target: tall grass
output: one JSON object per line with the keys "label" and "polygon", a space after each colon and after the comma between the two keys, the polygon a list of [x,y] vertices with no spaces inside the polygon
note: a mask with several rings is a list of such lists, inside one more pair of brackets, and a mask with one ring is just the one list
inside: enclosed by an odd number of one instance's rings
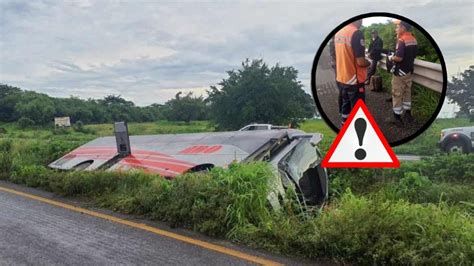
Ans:
{"label": "tall grass", "polygon": [[11,157],[12,142],[9,138],[5,140],[0,140],[0,179],[4,179],[8,178],[11,172],[12,167],[13,163],[12,156]]}
{"label": "tall grass", "polygon": [[[418,120],[425,121],[429,119],[435,111],[441,96],[440,93],[434,91],[419,84],[413,83],[412,89],[413,114]],[[385,92],[391,92],[391,86],[392,74],[382,69],[378,69],[376,73],[382,77],[382,85]]]}
{"label": "tall grass", "polygon": [[[16,166],[9,180],[49,190],[62,195],[88,197],[101,206],[125,213],[142,214],[157,220],[169,222],[171,226],[186,227],[213,236],[225,237],[233,241],[282,253],[311,258],[327,257],[346,262],[369,264],[468,264],[474,259],[473,241],[474,223],[471,214],[452,207],[443,200],[418,204],[420,197],[416,194],[425,191],[426,184],[416,185],[417,177],[407,175],[407,180],[401,180],[393,190],[359,196],[349,191],[343,192],[321,212],[309,215],[301,215],[292,196],[281,211],[272,211],[267,205],[268,183],[273,174],[268,165],[261,163],[254,163],[246,165],[232,165],[227,169],[215,168],[208,172],[182,175],[173,180],[167,180],[160,177],[139,172],[59,172],[40,166]],[[466,198],[456,199],[469,201],[473,198],[466,193]],[[411,188],[419,189],[410,193]]]}
{"label": "tall grass", "polygon": [[[129,131],[130,135],[140,135],[163,134],[171,134],[186,133],[205,132],[214,131],[214,128],[209,121],[192,121],[188,123],[184,122],[158,121],[159,122],[141,123],[128,123]],[[88,125],[83,127],[87,129],[94,130],[96,135],[101,136],[108,136],[113,134],[113,124],[99,124],[95,125]]]}
{"label": "tall grass", "polygon": [[333,199],[342,196],[348,188],[356,194],[369,196],[373,195],[382,196],[386,199],[393,200],[405,200],[414,203],[436,203],[443,202],[449,205],[472,213],[473,209],[470,203],[474,203],[474,154],[469,155],[454,155],[448,156],[444,155],[436,156],[424,159],[418,162],[402,162],[401,167],[397,169],[329,169],[330,183],[330,194]]}
{"label": "tall grass", "polygon": [[215,168],[208,172],[182,175],[173,180],[168,180],[158,176],[145,174],[138,171],[122,173],[101,171],[97,172],[76,171],[68,173],[50,170],[42,166],[30,165],[17,167],[8,180],[13,182],[26,184],[33,187],[39,187],[65,196],[85,196],[93,199],[102,206],[126,213],[145,214],[152,218],[169,222],[174,226],[189,227],[197,231],[216,236],[230,236],[235,233],[236,228],[249,224],[261,225],[270,219],[270,210],[267,206],[268,184],[273,174],[268,165],[260,163],[230,165],[228,169]]}
{"label": "tall grass", "polygon": [[[288,191],[288,199],[279,211],[272,210],[267,204],[268,186],[275,176],[267,164],[261,163],[230,165],[227,169],[215,168],[208,172],[186,174],[170,180],[136,171],[129,172],[85,171],[64,172],[48,169],[46,165],[76,146],[75,142],[68,141],[66,135],[58,135],[58,139],[24,139],[12,138],[0,140],[0,170],[4,179],[51,191],[61,195],[86,197],[99,206],[126,213],[145,215],[149,218],[167,222],[172,226],[186,227],[213,236],[224,237],[233,241],[285,254],[310,258],[328,257],[343,262],[366,264],[449,264],[470,265],[474,259],[474,221],[473,216],[474,196],[474,155],[436,156],[417,162],[402,162],[400,169],[339,169],[330,171],[330,182],[331,200],[320,212],[302,213],[293,190]],[[307,121],[302,125],[313,130],[324,127],[324,123],[317,121]]]}

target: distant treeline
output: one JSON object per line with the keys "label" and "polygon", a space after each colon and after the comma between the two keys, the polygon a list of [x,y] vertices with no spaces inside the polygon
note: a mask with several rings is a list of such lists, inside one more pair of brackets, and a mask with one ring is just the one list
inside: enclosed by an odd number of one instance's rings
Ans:
{"label": "distant treeline", "polygon": [[184,96],[179,93],[172,99],[163,104],[154,104],[144,107],[136,106],[134,103],[123,98],[119,95],[109,95],[102,99],[90,99],[84,100],[72,96],[68,98],[59,98],[51,97],[45,94],[32,91],[21,90],[20,88],[4,85],[0,85],[0,121],[7,122],[12,122],[20,120],[26,125],[44,125],[53,123],[53,117],[70,116],[72,124],[78,121],[86,124],[99,123],[107,123],[115,121],[146,122],[161,120],[180,121],[203,120],[209,119],[208,114],[208,108],[203,97],[195,97],[190,93]]}
{"label": "distant treeline", "polygon": [[91,99],[84,100],[76,97],[62,98],[51,97],[43,93],[25,90],[7,85],[0,85],[0,122],[13,122],[18,121],[21,127],[52,124],[54,117],[70,116],[72,124],[78,121],[85,124],[102,123],[108,123],[116,121],[139,122],[148,122],[160,120],[178,121],[205,120],[212,120],[218,129],[237,129],[251,122],[262,123],[286,124],[299,121],[300,119],[313,117],[316,111],[312,97],[303,91],[303,85],[297,79],[297,70],[292,67],[283,67],[277,64],[271,68],[261,60],[247,60],[242,63],[242,69],[227,71],[228,77],[215,86],[211,86],[207,97],[201,96],[197,97],[190,93],[184,95],[180,92],[172,99],[163,104],[153,104],[149,106],[140,107],[118,95],[109,95],[102,99]]}

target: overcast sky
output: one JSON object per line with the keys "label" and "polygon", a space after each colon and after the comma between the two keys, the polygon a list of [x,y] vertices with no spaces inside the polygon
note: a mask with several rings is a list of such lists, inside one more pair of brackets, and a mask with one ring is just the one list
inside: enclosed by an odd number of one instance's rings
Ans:
{"label": "overcast sky", "polygon": [[193,91],[198,95],[227,76],[226,71],[238,68],[245,58],[262,58],[271,65],[278,62],[282,65],[295,67],[306,90],[310,93],[310,72],[315,53],[326,35],[343,21],[362,13],[381,11],[400,14],[415,21],[431,34],[441,49],[447,64],[447,69],[450,76],[474,63],[474,2],[470,1],[450,3],[446,1],[391,1],[303,2],[293,3],[278,2],[242,3],[193,2],[173,3],[156,1],[17,1],[0,0],[0,83],[42,92],[59,97],[78,96],[82,98],[99,98],[111,94],[119,94],[139,105],[162,103],[174,96],[179,91]]}

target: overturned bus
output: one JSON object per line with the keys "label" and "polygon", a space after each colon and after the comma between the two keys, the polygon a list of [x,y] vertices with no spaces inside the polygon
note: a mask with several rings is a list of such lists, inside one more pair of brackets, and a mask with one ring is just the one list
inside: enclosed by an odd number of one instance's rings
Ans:
{"label": "overturned bus", "polygon": [[310,205],[319,205],[326,200],[328,192],[328,178],[326,170],[320,164],[322,159],[317,144],[323,139],[321,134],[308,134],[296,129],[286,129],[243,131],[152,135],[129,136],[126,123],[120,122],[115,124],[115,137],[101,137],[83,145],[51,163],[48,167],[65,170],[94,170],[98,169],[114,171],[137,169],[141,169],[146,172],[156,173],[168,178],[172,178],[180,174],[191,172],[204,171],[214,167],[225,167],[234,162],[266,161],[273,167],[275,175],[270,185],[272,191],[268,197],[271,204],[274,208],[278,208],[286,187],[293,186],[304,203]]}

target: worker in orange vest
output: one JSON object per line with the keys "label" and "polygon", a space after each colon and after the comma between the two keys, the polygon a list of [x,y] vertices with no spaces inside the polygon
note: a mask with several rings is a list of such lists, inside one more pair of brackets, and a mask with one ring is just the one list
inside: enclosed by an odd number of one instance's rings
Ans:
{"label": "worker in orange vest", "polygon": [[[395,55],[388,56],[388,60],[394,63],[391,71],[393,74],[391,85],[392,85],[392,94],[393,116],[387,118],[386,122],[401,126],[406,122],[413,122],[413,118],[411,112],[411,89],[413,77],[412,75],[414,70],[414,62],[417,52],[417,40],[410,31],[412,26],[406,22],[398,20],[394,21],[396,27],[397,41]],[[403,122],[401,116],[404,112]]]}
{"label": "worker in orange vest", "polygon": [[357,20],[346,26],[336,33],[334,40],[336,59],[336,81],[342,97],[342,102],[339,109],[341,114],[341,125],[345,122],[351,111],[358,99],[361,99],[365,101],[365,89],[364,85],[367,75],[367,67],[371,64],[365,57],[365,41],[362,33],[359,29],[362,24],[362,20]]}

